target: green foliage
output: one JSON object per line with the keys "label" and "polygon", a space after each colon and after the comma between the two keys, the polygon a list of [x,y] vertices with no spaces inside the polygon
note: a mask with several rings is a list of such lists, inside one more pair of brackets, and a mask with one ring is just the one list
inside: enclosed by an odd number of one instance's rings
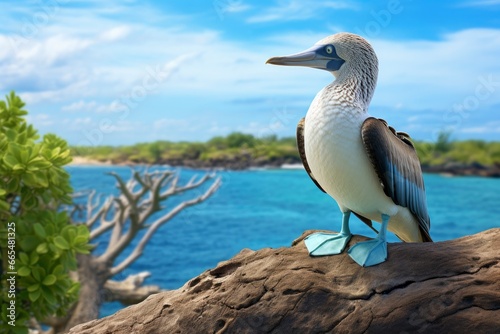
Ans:
{"label": "green foliage", "polygon": [[84,156],[101,161],[106,161],[110,160],[114,163],[128,162],[145,163],[165,163],[180,162],[188,160],[208,161],[213,160],[257,159],[262,160],[289,159],[293,162],[300,162],[296,149],[295,138],[278,139],[275,135],[262,138],[257,138],[252,135],[235,132],[225,137],[217,136],[204,143],[198,142],[177,142],[159,141],[151,143],[142,143],[131,146],[113,147],[108,146],[94,147],[72,147],[74,155]]}
{"label": "green foliage", "polygon": [[225,140],[229,148],[250,148],[254,147],[256,143],[256,139],[252,135],[248,134],[244,134],[236,132],[234,132],[227,136]]}
{"label": "green foliage", "polygon": [[452,148],[451,135],[452,133],[448,131],[441,131],[438,135],[438,137],[436,142],[434,146],[435,151],[436,151],[440,153],[445,153],[451,150]]}
{"label": "green foliage", "polygon": [[449,141],[449,139],[443,137],[435,143],[417,142],[415,144],[421,163],[425,165],[432,166],[450,163],[455,163],[467,165],[474,164],[480,164],[484,166],[491,166],[496,164],[500,165],[500,142],[488,142],[480,140]]}
{"label": "green foliage", "polygon": [[[72,202],[69,195],[72,191],[69,180],[69,175],[62,167],[71,161],[70,151],[65,141],[52,134],[45,135],[41,140],[37,132],[24,118],[27,114],[21,99],[12,92],[5,100],[0,102],[0,242],[2,275],[0,332],[15,330],[16,333],[27,333],[27,322],[32,317],[41,320],[52,315],[62,315],[77,298],[79,285],[70,279],[68,271],[76,269],[76,253],[88,253],[89,230],[84,226],[71,225],[65,211],[58,212],[58,206]],[[16,313],[15,328],[7,324],[12,320],[8,317],[7,306],[13,298],[9,293],[10,284],[4,285],[15,270],[15,278],[15,305]],[[15,253],[15,269],[9,265],[10,256]],[[15,230],[15,237],[7,234]]]}
{"label": "green foliage", "polygon": [[[219,136],[213,138],[204,143],[196,142],[177,142],[159,141],[152,143],[142,143],[131,146],[113,147],[109,146],[93,147],[78,147],[72,148],[75,154],[103,161],[110,160],[115,163],[132,161],[138,163],[181,163],[187,160],[196,160],[202,162],[210,161],[241,160],[253,159],[270,163],[275,161],[300,162],[296,146],[296,141],[295,137],[278,138],[274,135],[261,138],[257,138],[249,134],[245,134],[234,132],[225,137]],[[475,140],[457,141],[451,141],[451,132],[442,132],[435,143],[415,141],[415,147],[422,164],[429,166],[450,163],[448,162],[464,164],[478,163],[488,166],[495,164],[500,164],[500,142],[487,142]]]}

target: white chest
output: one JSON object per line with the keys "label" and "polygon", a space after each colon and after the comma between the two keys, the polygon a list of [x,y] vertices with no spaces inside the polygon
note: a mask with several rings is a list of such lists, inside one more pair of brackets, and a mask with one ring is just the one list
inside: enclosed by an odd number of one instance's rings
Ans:
{"label": "white chest", "polygon": [[308,163],[314,176],[327,193],[335,199],[342,210],[348,209],[369,216],[378,217],[380,212],[390,213],[394,204],[383,192],[380,182],[366,154],[362,141],[360,131],[363,122],[369,115],[360,109],[324,96],[327,92],[323,90],[316,97],[310,107],[306,116],[305,127],[305,150]]}

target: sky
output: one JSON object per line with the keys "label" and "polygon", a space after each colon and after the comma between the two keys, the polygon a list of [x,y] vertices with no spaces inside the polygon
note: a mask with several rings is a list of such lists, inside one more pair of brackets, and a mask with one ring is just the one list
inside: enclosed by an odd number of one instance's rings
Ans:
{"label": "sky", "polygon": [[330,73],[314,69],[265,65],[269,57],[295,53],[307,49],[325,36],[344,31],[360,34],[372,44],[379,58],[379,79],[369,112],[373,116],[385,119],[398,130],[407,132],[416,140],[435,141],[440,131],[452,131],[452,139],[500,140],[500,0],[423,1],[397,0],[372,1],[224,0],[163,1],[157,0],[112,0],[104,1],[52,0],[20,1],[3,1],[0,20],[0,98],[14,90],[27,104],[29,121],[42,133],[56,133],[73,145],[122,145],[159,140],[180,141],[202,141],[236,131],[262,136],[290,137],[295,135],[296,124],[306,113],[309,105],[318,91],[334,79]]}

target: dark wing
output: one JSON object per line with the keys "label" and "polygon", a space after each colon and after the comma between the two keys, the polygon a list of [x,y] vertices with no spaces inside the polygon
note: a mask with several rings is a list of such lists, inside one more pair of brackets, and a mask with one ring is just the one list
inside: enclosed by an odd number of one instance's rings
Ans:
{"label": "dark wing", "polygon": [[325,191],[319,184],[313,175],[307,161],[305,151],[304,138],[304,134],[305,118],[302,118],[299,122],[297,126],[296,136],[297,140],[297,146],[300,158],[301,158],[304,167],[310,178],[321,191],[326,193]]}
{"label": "dark wing", "polygon": [[[305,118],[302,118],[299,122],[297,126],[296,136],[297,140],[297,146],[300,158],[306,171],[311,179],[320,190],[326,193],[324,189],[322,188],[313,175],[306,158],[304,140],[304,132]],[[373,228],[371,220],[368,219],[354,212],[356,216],[378,234],[378,231],[374,228]]]}
{"label": "dark wing", "polygon": [[429,235],[430,225],[430,220],[427,209],[424,183],[419,160],[415,149],[408,135],[402,132],[396,132],[393,128],[388,126],[385,120],[370,117],[365,120],[361,129],[361,134],[365,149],[374,167],[383,187],[385,194],[393,200],[395,204],[408,208],[415,216],[419,222],[419,227],[422,235],[423,241],[433,241]]}

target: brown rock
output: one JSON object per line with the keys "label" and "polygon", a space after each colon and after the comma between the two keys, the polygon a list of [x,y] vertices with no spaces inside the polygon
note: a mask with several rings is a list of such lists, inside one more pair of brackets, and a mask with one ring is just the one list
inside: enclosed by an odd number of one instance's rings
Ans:
{"label": "brown rock", "polygon": [[[389,243],[389,258],[385,263],[369,268],[361,268],[346,254],[316,258],[309,257],[302,241],[307,232],[289,248],[263,249],[258,251],[244,250],[233,258],[189,281],[180,289],[152,295],[142,303],[126,308],[111,316],[74,327],[70,332],[79,334],[120,333],[303,333],[500,333],[500,227],[474,235],[450,241],[434,243]],[[363,237],[355,236],[350,244],[361,241]]]}

